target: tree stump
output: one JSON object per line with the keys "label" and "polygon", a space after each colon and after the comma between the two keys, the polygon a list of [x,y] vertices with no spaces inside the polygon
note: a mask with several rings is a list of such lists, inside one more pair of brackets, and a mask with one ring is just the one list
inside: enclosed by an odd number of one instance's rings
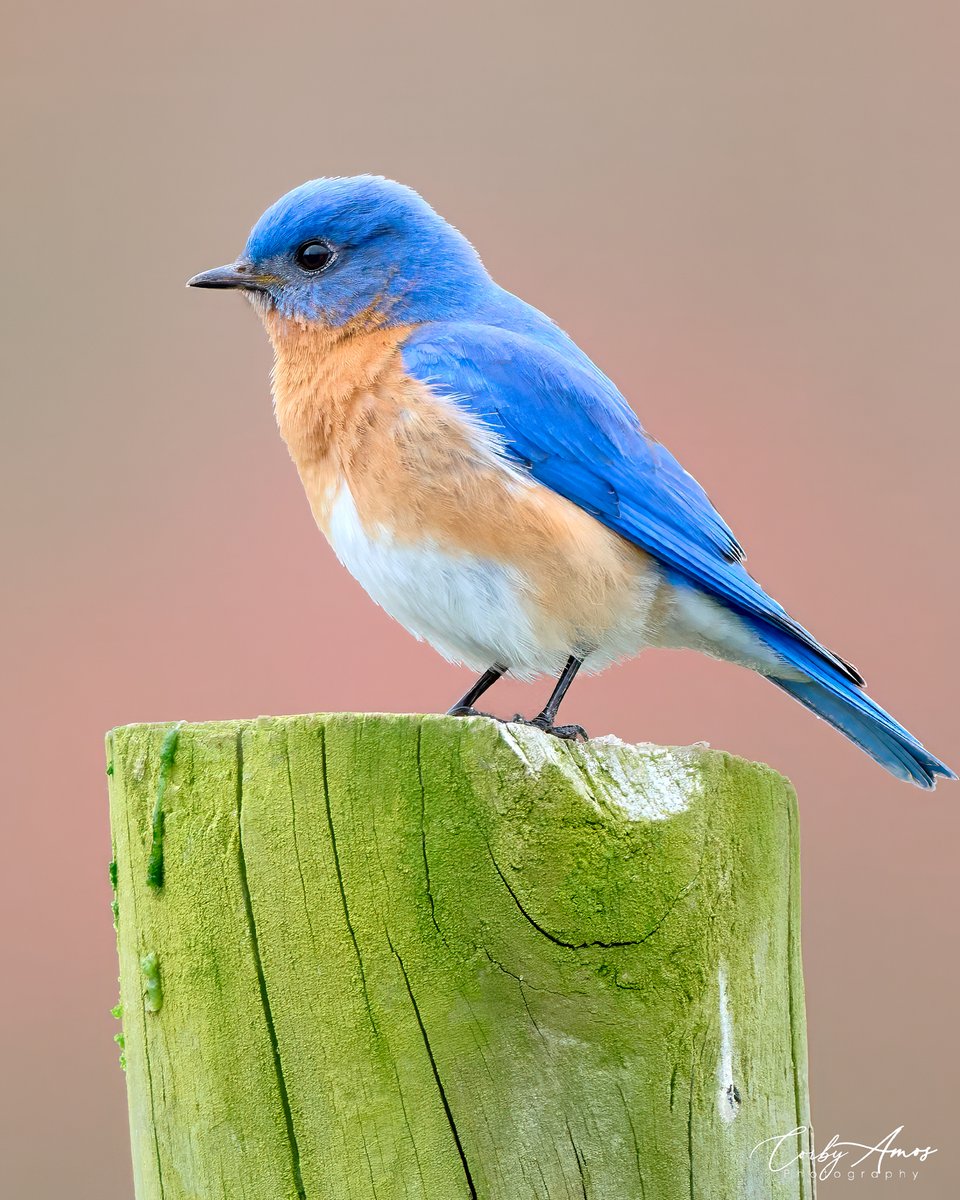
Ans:
{"label": "tree stump", "polygon": [[483,719],[347,714],[115,729],[108,738],[122,1014],[137,1200],[458,1200],[670,1200],[813,1196],[808,1160],[771,1171],[768,1139],[786,1136],[775,1166],[809,1150],[795,796],[774,771],[709,749],[626,746],[611,737],[573,746],[530,728]]}

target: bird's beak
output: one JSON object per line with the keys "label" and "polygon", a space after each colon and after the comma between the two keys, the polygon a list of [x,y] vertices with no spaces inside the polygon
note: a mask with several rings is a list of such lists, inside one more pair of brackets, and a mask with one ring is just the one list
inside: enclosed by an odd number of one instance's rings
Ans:
{"label": "bird's beak", "polygon": [[257,273],[247,264],[240,262],[215,268],[196,275],[186,282],[188,287],[223,289],[264,290],[269,283],[277,281],[272,277]]}

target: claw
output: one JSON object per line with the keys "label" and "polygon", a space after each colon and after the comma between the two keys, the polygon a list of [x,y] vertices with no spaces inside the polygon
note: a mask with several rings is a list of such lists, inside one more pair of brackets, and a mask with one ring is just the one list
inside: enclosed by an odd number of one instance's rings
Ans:
{"label": "claw", "polygon": [[515,714],[511,723],[516,723],[539,729],[543,732],[563,740],[576,741],[581,740],[586,741],[590,739],[585,728],[577,724],[559,725],[552,724],[539,718],[527,719],[521,714]]}
{"label": "claw", "polygon": [[568,724],[566,725],[556,725],[547,727],[543,727],[545,732],[564,740],[575,741],[589,741],[589,736],[585,728],[578,724]]}

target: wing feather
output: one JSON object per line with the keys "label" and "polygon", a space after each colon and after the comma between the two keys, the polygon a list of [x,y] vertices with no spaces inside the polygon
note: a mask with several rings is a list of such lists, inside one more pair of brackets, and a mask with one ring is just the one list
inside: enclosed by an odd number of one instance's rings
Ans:
{"label": "wing feather", "polygon": [[612,382],[590,363],[532,337],[493,326],[460,322],[422,326],[403,344],[402,355],[407,373],[462,406],[499,438],[505,454],[534,477],[658,559],[678,582],[700,588],[739,612],[785,631],[857,684],[864,682],[855,669],[818,643],[746,572],[740,545],[699,484],[662,445],[649,436]]}

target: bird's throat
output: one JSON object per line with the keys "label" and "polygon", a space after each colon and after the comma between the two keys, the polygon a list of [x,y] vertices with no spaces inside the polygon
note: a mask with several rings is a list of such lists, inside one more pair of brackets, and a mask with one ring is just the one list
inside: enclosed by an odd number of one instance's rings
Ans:
{"label": "bird's throat", "polygon": [[403,368],[399,350],[413,326],[384,326],[361,320],[339,327],[289,322],[273,312],[264,312],[263,318],[274,349],[273,392],[275,412],[280,432],[297,467],[317,523],[326,533],[330,508],[371,423],[380,423],[389,418],[383,410],[403,389]]}
{"label": "bird's throat", "polygon": [[398,350],[413,326],[379,326],[366,319],[337,327],[314,324],[302,325],[286,320],[275,313],[264,313],[264,321],[274,349],[273,398],[279,429],[298,467],[323,462],[337,455],[339,435],[351,422],[356,407],[373,392],[380,391],[393,375],[399,380],[403,371]]}

